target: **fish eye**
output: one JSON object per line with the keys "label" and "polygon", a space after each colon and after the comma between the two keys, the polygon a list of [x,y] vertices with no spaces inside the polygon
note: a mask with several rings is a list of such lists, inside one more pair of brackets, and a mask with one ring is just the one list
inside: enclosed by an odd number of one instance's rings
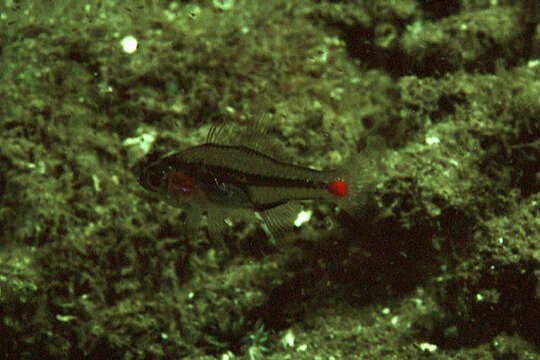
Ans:
{"label": "fish eye", "polygon": [[156,167],[158,168],[149,169],[147,173],[146,180],[146,182],[150,187],[155,188],[159,187],[164,179],[166,175],[166,170],[161,167]]}

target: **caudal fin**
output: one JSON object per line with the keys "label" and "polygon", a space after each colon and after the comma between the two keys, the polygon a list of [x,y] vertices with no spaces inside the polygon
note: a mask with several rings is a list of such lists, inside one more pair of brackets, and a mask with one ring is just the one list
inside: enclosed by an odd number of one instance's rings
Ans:
{"label": "caudal fin", "polygon": [[350,159],[344,163],[343,167],[335,172],[335,178],[328,186],[328,191],[330,195],[330,200],[351,216],[357,222],[360,218],[366,216],[369,211],[371,201],[373,198],[374,192],[381,175],[381,167],[380,157],[373,156],[374,154],[369,153],[353,154]]}

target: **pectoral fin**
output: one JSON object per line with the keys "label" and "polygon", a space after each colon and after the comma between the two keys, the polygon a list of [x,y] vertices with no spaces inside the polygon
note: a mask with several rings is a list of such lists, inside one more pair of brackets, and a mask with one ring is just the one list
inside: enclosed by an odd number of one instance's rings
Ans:
{"label": "pectoral fin", "polygon": [[201,208],[198,206],[191,206],[185,209],[186,217],[184,223],[184,227],[187,235],[190,239],[196,237],[200,224],[202,212]]}

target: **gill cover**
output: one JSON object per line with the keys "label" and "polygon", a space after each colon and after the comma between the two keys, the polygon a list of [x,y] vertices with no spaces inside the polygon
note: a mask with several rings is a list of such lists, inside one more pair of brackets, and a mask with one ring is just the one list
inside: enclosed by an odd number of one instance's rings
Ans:
{"label": "gill cover", "polygon": [[194,183],[193,179],[189,176],[181,172],[171,170],[166,174],[168,181],[168,191],[170,195],[177,196],[188,196],[192,194],[194,189]]}

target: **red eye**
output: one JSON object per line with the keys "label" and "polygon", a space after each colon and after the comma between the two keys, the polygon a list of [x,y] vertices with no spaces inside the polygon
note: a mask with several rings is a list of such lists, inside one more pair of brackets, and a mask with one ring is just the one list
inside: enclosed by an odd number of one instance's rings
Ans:
{"label": "red eye", "polygon": [[168,189],[169,193],[175,196],[188,196],[193,192],[194,188],[194,184],[192,178],[188,176],[183,173],[171,171],[168,175]]}

